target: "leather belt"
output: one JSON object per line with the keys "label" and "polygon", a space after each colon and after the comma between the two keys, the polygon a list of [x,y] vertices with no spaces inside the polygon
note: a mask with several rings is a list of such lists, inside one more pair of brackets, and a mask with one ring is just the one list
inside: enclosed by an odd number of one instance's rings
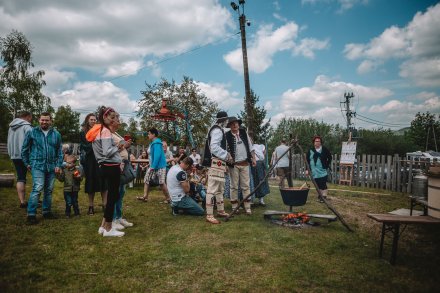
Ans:
{"label": "leather belt", "polygon": [[234,163],[234,165],[241,166],[249,166],[249,163],[246,161],[240,161],[242,162],[238,162]]}

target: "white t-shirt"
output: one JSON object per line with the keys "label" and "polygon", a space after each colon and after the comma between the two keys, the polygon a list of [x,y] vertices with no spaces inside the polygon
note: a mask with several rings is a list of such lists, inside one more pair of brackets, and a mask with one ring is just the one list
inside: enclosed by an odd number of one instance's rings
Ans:
{"label": "white t-shirt", "polygon": [[[289,147],[286,145],[283,144],[275,148],[276,160],[277,160],[287,151]],[[282,168],[283,167],[289,167],[289,152],[285,155],[284,155],[278,163],[277,166],[278,167]]]}
{"label": "white t-shirt", "polygon": [[185,195],[185,193],[181,184],[181,182],[183,182],[187,179],[187,175],[185,171],[179,166],[181,165],[173,165],[175,166],[171,167],[167,174],[167,186],[170,197],[173,202],[179,202]]}
{"label": "white t-shirt", "polygon": [[189,157],[193,160],[193,164],[196,165],[196,164],[199,165],[200,163],[201,157],[200,155],[196,153],[196,155],[191,154]]}

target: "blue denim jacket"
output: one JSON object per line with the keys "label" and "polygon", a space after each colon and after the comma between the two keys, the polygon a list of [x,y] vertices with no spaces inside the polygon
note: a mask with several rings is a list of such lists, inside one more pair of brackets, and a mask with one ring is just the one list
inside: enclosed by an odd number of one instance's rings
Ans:
{"label": "blue denim jacket", "polygon": [[37,126],[27,133],[24,140],[21,153],[23,162],[26,167],[30,165],[32,169],[37,170],[53,172],[56,167],[62,168],[63,158],[61,136],[57,130],[50,128],[46,137],[39,126]]}

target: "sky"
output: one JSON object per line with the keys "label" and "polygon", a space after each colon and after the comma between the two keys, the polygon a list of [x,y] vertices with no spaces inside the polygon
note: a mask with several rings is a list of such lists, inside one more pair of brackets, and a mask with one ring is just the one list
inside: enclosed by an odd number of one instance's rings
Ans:
{"label": "sky", "polygon": [[[417,112],[440,113],[440,2],[425,0],[247,0],[244,6],[244,13],[250,24],[246,29],[250,84],[252,89],[259,97],[259,105],[265,108],[273,126],[283,118],[311,118],[331,124],[346,125],[345,114],[341,109],[344,93],[354,93],[350,108],[357,113],[352,122],[357,129],[390,128],[394,130],[409,126]],[[194,80],[204,94],[232,116],[243,110],[245,92],[238,13],[232,9],[229,0],[97,0],[79,1],[57,0],[0,0],[0,36],[5,36],[15,29],[24,33],[33,46],[33,59],[35,70],[44,69],[46,84],[43,92],[50,97],[55,108],[67,104],[83,115],[96,109],[99,104],[113,106],[126,119],[136,116],[137,103],[142,97],[140,92],[146,88],[144,83],[153,84],[163,78],[180,82],[186,75]]]}

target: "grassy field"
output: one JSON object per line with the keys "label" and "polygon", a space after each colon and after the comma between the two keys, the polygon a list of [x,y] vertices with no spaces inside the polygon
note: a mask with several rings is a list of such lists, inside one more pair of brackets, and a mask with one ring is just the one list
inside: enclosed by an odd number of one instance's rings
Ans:
{"label": "grassy field", "polygon": [[[381,213],[400,208],[408,208],[409,204],[406,195],[363,189],[377,194],[336,191],[330,192],[333,204],[356,232],[351,234],[338,222],[302,229],[292,229],[271,224],[263,219],[264,209],[288,210],[283,204],[278,190],[273,187],[266,201],[267,207],[256,207],[252,216],[240,215],[221,225],[210,225],[200,217],[181,216],[173,217],[168,206],[160,203],[162,196],[158,191],[152,192],[149,203],[137,202],[135,198],[142,190],[138,187],[128,190],[125,199],[125,216],[136,225],[127,229],[125,237],[114,239],[103,238],[97,232],[102,216],[101,210],[93,216],[87,216],[87,199],[84,193],[80,193],[81,216],[69,219],[41,220],[37,226],[27,226],[25,210],[18,208],[18,200],[14,188],[0,188],[0,221],[1,225],[0,242],[0,292],[40,291],[45,292],[234,292],[354,292],[433,292],[438,290],[440,252],[440,227],[408,226],[400,238],[397,265],[391,266],[386,260],[378,258],[380,225],[366,217],[367,212]],[[310,192],[307,204],[296,211],[332,214],[324,205],[316,202],[316,192]],[[59,216],[63,216],[64,202],[62,194],[62,184],[58,182],[54,191],[53,209]],[[0,160],[0,172],[12,170],[12,165],[3,156]],[[391,251],[388,244],[384,249],[387,260]],[[361,189],[350,188],[353,192]]]}

